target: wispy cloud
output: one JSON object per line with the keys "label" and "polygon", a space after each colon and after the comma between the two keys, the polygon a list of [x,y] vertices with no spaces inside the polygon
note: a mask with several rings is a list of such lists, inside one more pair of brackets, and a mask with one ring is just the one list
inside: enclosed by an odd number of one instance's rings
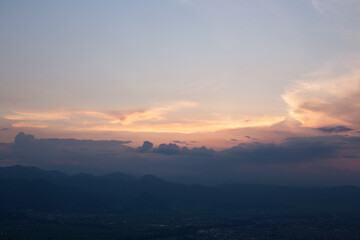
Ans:
{"label": "wispy cloud", "polygon": [[139,111],[132,110],[103,112],[101,111],[77,110],[56,110],[43,112],[33,111],[11,111],[14,113],[4,116],[5,119],[13,121],[12,126],[22,128],[28,127],[37,128],[53,128],[71,131],[85,131],[142,132],[167,133],[183,133],[206,132],[215,132],[221,130],[250,127],[268,126],[281,121],[285,118],[281,116],[257,117],[251,120],[239,118],[235,119],[227,116],[217,116],[217,119],[210,120],[193,118],[190,114],[183,114],[183,110],[196,107],[198,105],[192,102],[180,101]]}
{"label": "wispy cloud", "polygon": [[357,0],[310,0],[315,10],[320,13],[324,13],[337,14],[341,12],[348,11],[353,12],[351,11],[356,11],[360,10],[360,2]]}
{"label": "wispy cloud", "polygon": [[277,117],[271,117],[261,118],[254,120],[250,122],[243,120],[220,120],[216,121],[198,120],[189,120],[184,123],[178,123],[152,124],[128,125],[129,126],[113,125],[103,125],[88,127],[78,128],[74,128],[71,130],[82,131],[118,131],[141,132],[147,132],[170,133],[184,133],[207,132],[214,132],[222,130],[231,129],[242,128],[255,127],[270,126],[276,123],[283,121],[285,117],[279,116]]}
{"label": "wispy cloud", "polygon": [[12,124],[12,127],[19,128],[47,128],[48,126],[47,124],[32,122],[17,122]]}
{"label": "wispy cloud", "polygon": [[311,0],[311,2],[315,10],[321,13],[322,13],[323,10],[321,6],[319,1],[317,0]]}
{"label": "wispy cloud", "polygon": [[177,111],[182,109],[196,106],[196,104],[195,103],[182,101],[183,102],[176,102],[176,103],[160,107],[156,107],[152,108],[142,111],[136,111],[126,114],[123,116],[117,116],[116,115],[113,116],[119,119],[113,123],[121,123],[127,125],[141,121],[157,121],[164,120],[167,113]]}

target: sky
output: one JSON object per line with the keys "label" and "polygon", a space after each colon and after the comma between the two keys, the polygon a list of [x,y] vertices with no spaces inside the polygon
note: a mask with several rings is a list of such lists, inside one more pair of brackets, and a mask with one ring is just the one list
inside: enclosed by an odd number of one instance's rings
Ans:
{"label": "sky", "polygon": [[211,182],[239,181],[308,184],[360,184],[358,176],[360,169],[360,97],[360,1],[356,0],[167,0],[110,1],[80,0],[71,1],[35,0],[2,0],[0,4],[0,150],[0,166],[17,164],[34,165],[50,169],[60,169],[71,172],[81,171],[98,172],[121,171],[137,175],[152,173],[179,181],[185,176],[192,181]]}

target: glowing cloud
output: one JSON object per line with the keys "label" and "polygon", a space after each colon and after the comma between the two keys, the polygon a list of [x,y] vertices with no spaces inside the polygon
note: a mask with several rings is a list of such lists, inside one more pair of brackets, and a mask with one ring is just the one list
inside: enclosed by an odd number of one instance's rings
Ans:
{"label": "glowing cloud", "polygon": [[[239,128],[269,126],[284,120],[284,117],[271,116],[271,117],[252,118],[252,121],[247,118],[241,119],[235,119],[225,116],[220,116],[213,120],[195,119],[188,115],[182,113],[182,109],[196,107],[195,103],[181,101],[163,106],[150,108],[142,111],[119,111],[107,112],[95,111],[73,110],[58,110],[46,112],[33,112],[29,111],[23,112],[17,111],[13,111],[14,114],[6,115],[5,119],[14,121],[12,127],[22,127],[51,128],[72,131],[98,131],[131,132],[175,133],[213,132],[222,130]],[[180,114],[182,117],[170,117],[170,113]]]}
{"label": "glowing cloud", "polygon": [[301,122],[303,126],[310,127],[317,127],[344,125],[354,128],[360,128],[360,75],[357,71],[352,74],[335,78],[307,81],[301,83],[284,94],[283,98],[288,105],[288,112],[293,118]]}
{"label": "glowing cloud", "polygon": [[196,106],[196,104],[195,103],[182,101],[183,102],[177,102],[173,104],[161,107],[151,108],[147,110],[143,111],[138,111],[127,114],[121,119],[117,119],[119,120],[112,123],[122,123],[127,125],[130,124],[141,121],[157,121],[164,120],[164,116],[166,113],[176,111],[185,108]]}
{"label": "glowing cloud", "polygon": [[32,122],[16,122],[18,123],[14,123],[13,122],[12,127],[25,128],[47,128],[48,126],[48,125],[40,123]]}
{"label": "glowing cloud", "polygon": [[185,133],[208,132],[214,132],[222,130],[231,129],[253,127],[259,127],[270,126],[276,123],[283,121],[285,118],[281,116],[279,117],[270,117],[255,119],[253,121],[239,120],[208,121],[204,120],[190,120],[186,123],[179,123],[157,124],[127,125],[129,126],[113,125],[102,125],[90,127],[77,128],[73,128],[70,130],[79,131],[118,131],[141,132],[146,132],[169,133]]}

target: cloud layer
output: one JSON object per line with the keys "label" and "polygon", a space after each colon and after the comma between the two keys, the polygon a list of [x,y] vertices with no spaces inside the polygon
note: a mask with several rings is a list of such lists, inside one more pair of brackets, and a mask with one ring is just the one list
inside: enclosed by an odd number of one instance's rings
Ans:
{"label": "cloud layer", "polygon": [[191,102],[180,101],[161,106],[143,110],[111,111],[69,110],[57,110],[38,112],[40,111],[12,111],[12,114],[4,115],[4,119],[12,121],[12,127],[17,128],[45,128],[72,131],[89,131],[96,132],[100,131],[123,132],[141,132],[164,133],[184,133],[207,132],[214,132],[222,130],[249,127],[270,126],[275,123],[282,121],[285,117],[279,116],[255,117],[250,120],[246,118],[244,119],[236,119],[226,116],[221,116],[211,119],[201,119],[195,118],[188,113],[183,113],[187,109],[194,109],[197,105]]}
{"label": "cloud layer", "polygon": [[18,164],[36,166],[49,169],[56,169],[74,173],[79,172],[106,173],[118,171],[136,175],[153,174],[169,179],[186,182],[219,183],[233,181],[267,183],[282,183],[315,184],[334,184],[338,183],[357,184],[354,179],[350,180],[344,176],[344,172],[352,176],[356,173],[359,177],[360,165],[360,137],[334,136],[329,136],[288,138],[278,144],[261,143],[257,142],[245,143],[220,151],[215,151],[204,146],[196,148],[181,147],[174,143],[163,143],[156,147],[153,143],[145,140],[142,146],[135,148],[127,146],[130,141],[102,141],[67,139],[37,139],[31,135],[20,133],[16,137],[14,143],[0,145],[0,162],[2,166]]}

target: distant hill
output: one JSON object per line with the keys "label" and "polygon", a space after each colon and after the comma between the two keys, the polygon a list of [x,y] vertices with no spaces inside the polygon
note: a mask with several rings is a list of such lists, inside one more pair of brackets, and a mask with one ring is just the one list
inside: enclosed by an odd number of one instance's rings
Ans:
{"label": "distant hill", "polygon": [[0,168],[0,189],[1,193],[0,208],[14,210],[28,209],[47,210],[96,211],[109,209],[123,211],[149,210],[166,211],[180,209],[204,209],[208,211],[259,210],[276,210],[283,209],[299,210],[352,211],[359,211],[360,201],[360,188],[351,186],[345,186],[326,188],[301,188],[265,185],[237,184],[225,184],[214,187],[180,184],[169,182],[152,175],[147,175],[138,179],[132,176],[120,173],[116,173],[99,176],[88,174],[79,174],[71,176],[57,171],[47,171],[33,167],[14,166]]}
{"label": "distant hill", "polygon": [[1,193],[0,204],[0,210],[56,210],[79,211],[92,211],[102,209],[106,206],[101,200],[89,194],[78,189],[74,189],[66,186],[61,186],[39,179],[35,179],[31,180],[27,179],[0,179],[0,189]]}
{"label": "distant hill", "polygon": [[16,178],[21,179],[45,179],[64,178],[68,176],[64,173],[56,171],[47,171],[34,167],[14,166],[10,167],[4,167],[0,168],[0,178],[7,179],[7,178],[12,179]]}

